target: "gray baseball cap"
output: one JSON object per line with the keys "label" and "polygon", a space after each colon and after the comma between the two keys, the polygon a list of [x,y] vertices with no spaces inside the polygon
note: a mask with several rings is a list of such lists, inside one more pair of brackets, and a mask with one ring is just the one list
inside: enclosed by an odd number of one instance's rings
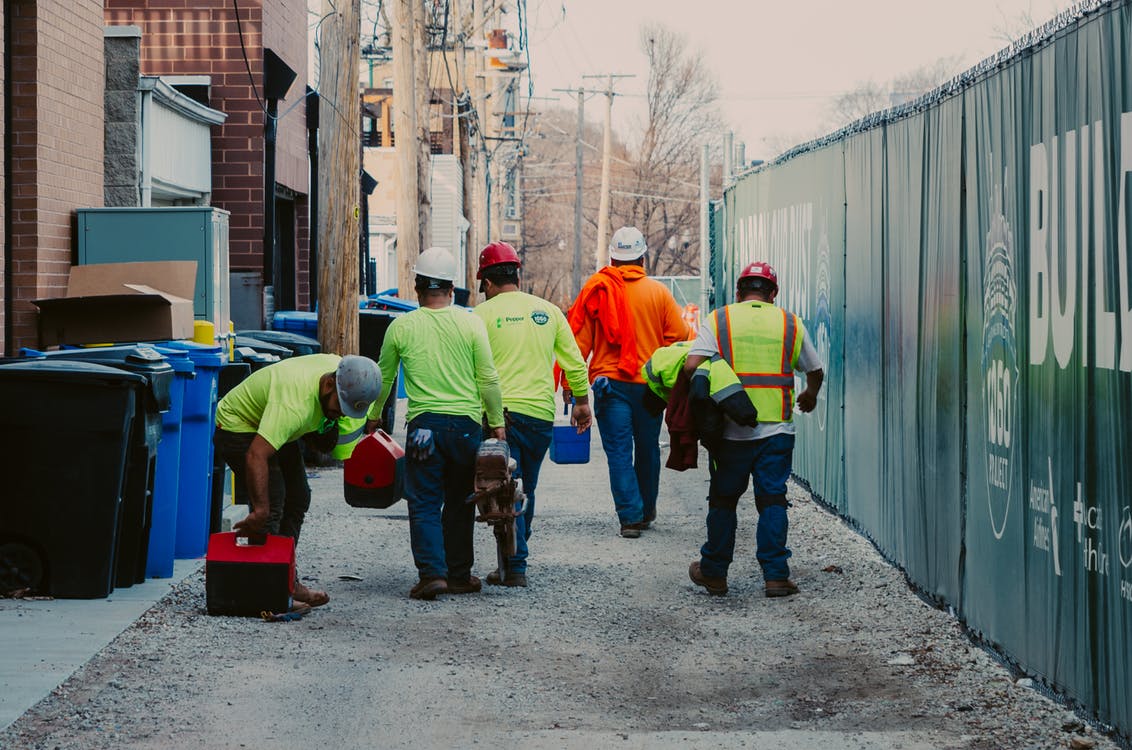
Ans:
{"label": "gray baseball cap", "polygon": [[376,362],[366,357],[348,354],[342,358],[336,371],[336,386],[341,409],[344,415],[351,418],[359,418],[365,416],[372,403],[377,400],[381,392],[381,374]]}

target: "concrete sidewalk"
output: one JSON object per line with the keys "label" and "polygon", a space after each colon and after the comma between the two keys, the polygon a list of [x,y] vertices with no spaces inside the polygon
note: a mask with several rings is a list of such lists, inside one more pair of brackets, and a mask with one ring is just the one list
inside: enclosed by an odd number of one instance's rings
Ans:
{"label": "concrete sidewalk", "polygon": [[144,584],[114,590],[108,598],[89,600],[68,599],[38,600],[0,599],[0,730],[7,727],[69,677],[136,620],[176,584],[199,569],[203,563],[202,559],[176,561],[172,579],[148,579]]}

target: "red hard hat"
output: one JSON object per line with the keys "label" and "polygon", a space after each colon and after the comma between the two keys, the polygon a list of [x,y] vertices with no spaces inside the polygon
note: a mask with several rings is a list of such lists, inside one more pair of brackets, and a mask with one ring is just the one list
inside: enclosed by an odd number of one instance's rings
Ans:
{"label": "red hard hat", "polygon": [[497,241],[489,244],[482,249],[479,255],[479,265],[476,278],[482,279],[483,271],[489,267],[507,263],[511,263],[521,267],[521,261],[516,251],[509,243]]}
{"label": "red hard hat", "polygon": [[766,279],[778,287],[778,281],[776,272],[770,264],[764,261],[758,261],[750,264],[740,274],[739,279],[748,278],[752,277]]}

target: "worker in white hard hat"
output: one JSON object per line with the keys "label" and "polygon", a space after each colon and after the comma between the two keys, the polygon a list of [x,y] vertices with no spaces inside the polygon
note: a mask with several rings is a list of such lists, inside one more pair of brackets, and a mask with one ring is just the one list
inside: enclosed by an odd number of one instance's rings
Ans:
{"label": "worker in white hard hat", "polygon": [[663,416],[646,410],[643,399],[648,389],[640,369],[658,348],[691,338],[692,332],[684,321],[681,309],[666,286],[648,277],[643,264],[647,249],[645,238],[635,226],[617,229],[609,245],[611,265],[599,270],[584,285],[567,316],[583,358],[588,358],[593,407],[608,465],[612,495],[623,538],[636,538],[655,521],[660,467],[659,435]]}
{"label": "worker in white hard hat", "polygon": [[[250,515],[233,525],[236,532],[249,535],[269,533],[291,537],[297,543],[311,496],[299,441],[303,435],[337,433],[337,420],[342,417],[358,418],[379,414],[373,406],[380,396],[382,379],[376,364],[366,357],[319,353],[287,359],[253,373],[222,398],[217,407],[214,448],[234,472],[236,502],[250,504]],[[296,579],[292,598],[315,607],[330,600],[325,591],[311,590]]]}
{"label": "worker in white hard hat", "polygon": [[431,247],[420,254],[414,269],[415,287],[420,307],[394,320],[387,329],[378,361],[383,378],[390,383],[399,365],[403,368],[405,392],[408,397],[405,494],[409,512],[411,545],[419,579],[409,592],[410,598],[430,600],[443,593],[462,594],[479,592],[483,584],[472,572],[475,505],[465,502],[473,490],[476,456],[482,437],[481,415],[485,412],[493,437],[506,441],[501,390],[485,326],[480,318],[452,305],[457,268],[456,259],[445,248]]}

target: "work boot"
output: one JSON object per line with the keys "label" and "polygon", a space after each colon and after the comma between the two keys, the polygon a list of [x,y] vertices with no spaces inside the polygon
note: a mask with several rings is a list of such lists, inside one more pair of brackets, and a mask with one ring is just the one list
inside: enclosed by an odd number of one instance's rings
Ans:
{"label": "work boot", "polygon": [[766,597],[785,597],[799,593],[799,588],[789,579],[781,580],[765,581],[765,593]]}
{"label": "work boot", "polygon": [[447,582],[447,593],[454,594],[462,594],[477,593],[481,591],[482,585],[481,580],[476,576],[470,575],[463,581],[449,579]]}
{"label": "work boot", "polygon": [[488,585],[512,587],[527,587],[527,579],[525,573],[509,572],[505,578],[502,578],[498,569],[488,574],[485,580]]}
{"label": "work boot", "polygon": [[292,600],[306,604],[312,607],[316,607],[324,605],[329,602],[329,595],[324,591],[311,589],[296,580],[294,584],[292,595]]}
{"label": "work boot", "polygon": [[410,590],[409,595],[411,599],[426,600],[434,600],[439,594],[448,593],[448,584],[444,578],[429,578],[422,579]]}
{"label": "work boot", "polygon": [[640,537],[643,531],[647,526],[645,521],[621,525],[620,534],[623,538],[635,539]]}
{"label": "work boot", "polygon": [[651,528],[651,524],[655,521],[657,517],[655,511],[653,513],[646,515],[641,523],[642,523],[642,528],[647,530],[647,529]]}
{"label": "work boot", "polygon": [[691,562],[689,569],[689,576],[692,582],[699,586],[703,587],[708,593],[714,596],[722,596],[726,595],[728,591],[727,578],[709,577],[703,574],[701,570],[701,564],[699,561]]}

